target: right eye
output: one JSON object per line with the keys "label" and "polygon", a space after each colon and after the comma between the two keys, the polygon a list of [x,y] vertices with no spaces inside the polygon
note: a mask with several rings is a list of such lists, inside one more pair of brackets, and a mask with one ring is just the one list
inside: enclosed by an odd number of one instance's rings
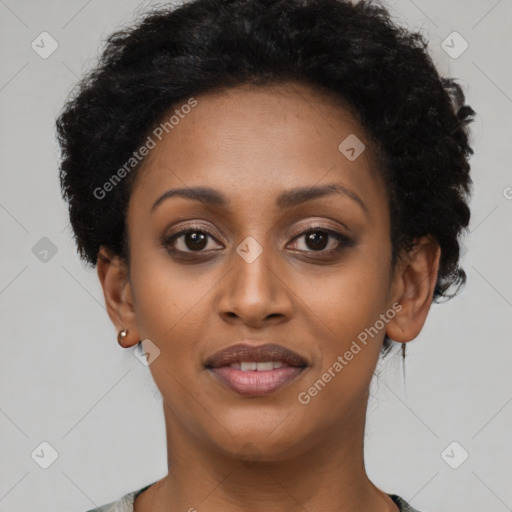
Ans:
{"label": "right eye", "polygon": [[212,234],[201,227],[188,226],[180,229],[166,238],[163,242],[164,247],[173,252],[193,253],[196,252],[208,252],[208,250],[203,250],[208,247],[208,238],[216,241]]}

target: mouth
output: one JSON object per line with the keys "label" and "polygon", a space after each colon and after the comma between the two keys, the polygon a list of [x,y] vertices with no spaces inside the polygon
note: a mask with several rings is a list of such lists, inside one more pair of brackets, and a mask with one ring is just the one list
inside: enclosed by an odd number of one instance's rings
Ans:
{"label": "mouth", "polygon": [[305,359],[298,354],[280,345],[274,344],[266,344],[257,346],[244,342],[229,347],[218,352],[205,361],[204,366],[222,384],[241,395],[246,396],[262,396],[273,392],[294,380],[301,374],[308,365]]}

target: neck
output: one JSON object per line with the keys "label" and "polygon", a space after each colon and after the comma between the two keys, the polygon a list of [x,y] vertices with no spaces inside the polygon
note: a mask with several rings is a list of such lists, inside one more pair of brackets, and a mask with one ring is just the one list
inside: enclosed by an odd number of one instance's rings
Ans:
{"label": "neck", "polygon": [[367,477],[364,465],[364,430],[367,401],[357,406],[344,424],[333,425],[329,431],[318,433],[300,443],[301,451],[279,456],[278,460],[265,460],[256,456],[253,460],[243,460],[206,444],[182,425],[174,415],[171,409],[164,404],[164,410],[167,433],[168,463],[168,475],[139,496],[135,503],[135,511],[167,512],[177,510],[207,512],[233,512],[241,510],[264,510],[268,512],[303,512],[307,510],[336,510],[347,512],[370,510],[377,512],[395,512],[399,509],[386,494],[378,489]]}

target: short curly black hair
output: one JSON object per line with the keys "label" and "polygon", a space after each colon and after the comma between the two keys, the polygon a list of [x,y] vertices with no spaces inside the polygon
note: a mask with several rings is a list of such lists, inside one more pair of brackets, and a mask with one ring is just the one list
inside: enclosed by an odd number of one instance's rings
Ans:
{"label": "short curly black hair", "polygon": [[[459,236],[470,220],[468,202],[471,186],[468,158],[473,152],[468,142],[468,127],[475,113],[465,102],[463,91],[454,79],[441,77],[432,62],[424,36],[395,24],[385,6],[368,1],[330,0],[192,0],[178,6],[166,5],[148,10],[137,22],[109,35],[97,66],[80,81],[55,123],[61,151],[60,177],[63,196],[69,204],[70,219],[80,256],[94,267],[102,245],[128,261],[125,215],[135,176],[144,160],[134,162],[134,153],[174,107],[202,93],[225,90],[242,84],[269,85],[295,81],[329,93],[352,107],[379,159],[379,167],[388,189],[393,263],[401,250],[411,248],[418,238],[429,234],[441,247],[440,267],[433,300],[448,296],[448,288],[465,283],[465,273],[459,265]],[[134,165],[126,177],[110,187],[107,201],[96,192],[129,160]],[[383,350],[391,345],[386,337]]]}

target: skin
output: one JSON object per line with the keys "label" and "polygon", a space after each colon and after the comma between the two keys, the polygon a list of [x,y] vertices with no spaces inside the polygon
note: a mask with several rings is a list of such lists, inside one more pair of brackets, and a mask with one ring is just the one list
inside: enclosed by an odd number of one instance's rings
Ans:
{"label": "skin", "polygon": [[[364,429],[370,384],[385,333],[398,342],[408,342],[418,335],[429,311],[438,271],[440,247],[425,237],[392,268],[389,211],[386,192],[372,158],[370,143],[353,115],[330,97],[299,83],[260,87],[244,86],[196,97],[198,103],[150,153],[135,182],[127,213],[130,265],[102,247],[97,267],[109,314],[117,330],[128,328],[125,348],[149,338],[161,351],[149,368],[162,396],[166,426],[169,474],[138,496],[134,504],[137,512],[177,510],[207,512],[250,510],[270,512],[337,511],[398,511],[391,499],[368,479],[363,460]],[[245,338],[282,344],[306,358],[308,366],[297,379],[266,397],[243,397],[220,384],[202,365],[208,356]],[[307,405],[299,403],[298,394],[309,389],[365,329],[372,325],[397,302],[402,308]],[[292,188],[333,184],[345,187],[360,198],[365,208],[345,194],[331,193],[288,208],[275,206],[277,195]],[[230,202],[228,208],[178,196],[165,199],[151,212],[152,204],[168,189],[187,186],[208,186],[222,193]],[[161,241],[178,227],[197,226],[211,234],[198,253],[184,235],[165,248]],[[318,225],[345,235],[353,242],[345,244],[330,236],[321,248],[306,241],[305,231]],[[349,161],[337,147],[351,133],[366,144],[366,149],[355,161]],[[264,249],[260,256],[249,264],[235,250],[250,235]],[[185,252],[188,260],[169,251],[170,246]],[[252,455],[255,462],[247,462],[240,453]]]}

